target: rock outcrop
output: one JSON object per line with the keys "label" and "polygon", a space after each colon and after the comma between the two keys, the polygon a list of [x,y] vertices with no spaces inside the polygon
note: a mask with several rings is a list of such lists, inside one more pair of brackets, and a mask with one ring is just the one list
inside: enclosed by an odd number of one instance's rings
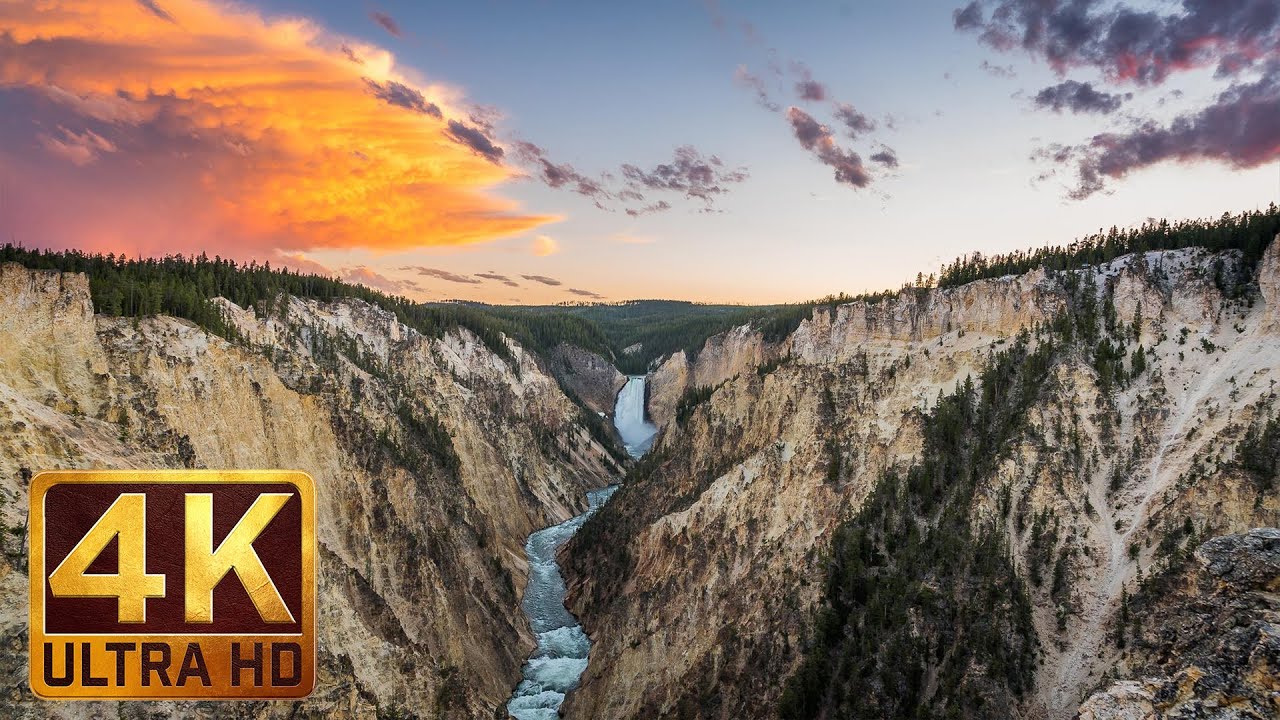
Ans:
{"label": "rock outcrop", "polygon": [[[308,471],[317,483],[319,528],[319,670],[317,691],[302,703],[237,703],[217,706],[92,703],[56,707],[64,716],[109,717],[159,713],[254,717],[296,716],[361,717],[411,712],[424,717],[491,718],[500,712],[535,641],[518,606],[527,573],[522,545],[530,531],[568,518],[585,508],[584,490],[613,482],[619,468],[581,423],[583,411],[566,397],[539,359],[512,342],[510,359],[501,358],[463,328],[430,339],[398,323],[392,314],[359,301],[315,302],[289,298],[267,318],[223,302],[246,341],[232,344],[187,322],[167,317],[113,318],[94,315],[86,277],[5,265],[0,268],[0,486],[5,526],[23,527],[30,472],[58,468],[287,468]],[[0,716],[41,718],[55,708],[32,698],[26,682],[27,579],[22,541],[5,536],[0,568]]]}
{"label": "rock outcrop", "polygon": [[1120,681],[1091,697],[1080,709],[1079,720],[1127,720],[1131,718],[1280,718],[1280,595],[1280,528],[1259,528],[1246,533],[1215,538],[1201,545],[1194,553],[1196,564],[1180,577],[1177,590],[1150,602],[1130,665],[1138,665],[1139,680]]}
{"label": "rock outcrop", "polygon": [[617,395],[626,382],[626,377],[608,360],[596,354],[566,343],[561,343],[549,353],[548,360],[552,371],[567,389],[577,395],[588,409],[599,414],[612,416]]}
{"label": "rock outcrop", "polygon": [[[1023,332],[1045,327],[1070,303],[1093,297],[1104,335],[1120,349],[1074,346],[1058,354],[1036,401],[1021,416],[1018,435],[980,485],[970,514],[1000,531],[1032,603],[1040,654],[1032,692],[1007,711],[1014,718],[1067,718],[1124,660],[1114,641],[1125,597],[1136,592],[1139,578],[1163,571],[1189,541],[1184,520],[1195,517],[1191,535],[1202,537],[1280,523],[1280,499],[1232,462],[1247,429],[1276,414],[1274,384],[1280,377],[1280,331],[1272,320],[1280,267],[1274,242],[1251,279],[1257,287],[1223,286],[1220,279],[1240,276],[1240,255],[1192,249],[1131,255],[1075,273],[1034,272],[942,290],[909,290],[890,300],[818,308],[789,338],[771,346],[746,327],[711,340],[692,362],[678,354],[652,373],[652,416],[665,428],[654,458],[568,548],[565,564],[571,605],[596,643],[582,686],[565,705],[567,718],[774,717],[783,683],[803,657],[827,578],[823,559],[835,528],[853,516],[887,469],[909,465],[919,457],[923,416]],[[681,422],[675,419],[675,401],[694,385],[717,388]]]}

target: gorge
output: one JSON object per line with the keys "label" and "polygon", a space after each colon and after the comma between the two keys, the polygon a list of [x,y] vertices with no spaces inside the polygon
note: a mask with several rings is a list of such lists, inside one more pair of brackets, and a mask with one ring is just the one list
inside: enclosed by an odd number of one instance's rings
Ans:
{"label": "gorge", "polygon": [[[1280,243],[1177,247],[1113,253],[1052,268],[1047,263],[865,298],[840,298],[709,327],[705,335],[675,335],[641,375],[624,376],[607,332],[573,315],[397,305],[381,296],[338,287],[319,292],[286,276],[291,292],[210,301],[216,323],[163,313],[118,317],[94,306],[100,275],[0,263],[0,638],[0,716],[35,719],[49,712],[25,687],[26,572],[22,525],[31,473],[45,468],[278,467],[304,469],[318,479],[321,660],[317,692],[301,703],[156,704],[144,713],[246,718],[323,715],[339,718],[741,718],[932,717],[1117,720],[1132,717],[1276,717],[1280,695],[1280,539],[1280,464]],[[144,712],[128,704],[79,703],[78,716],[133,717]]]}

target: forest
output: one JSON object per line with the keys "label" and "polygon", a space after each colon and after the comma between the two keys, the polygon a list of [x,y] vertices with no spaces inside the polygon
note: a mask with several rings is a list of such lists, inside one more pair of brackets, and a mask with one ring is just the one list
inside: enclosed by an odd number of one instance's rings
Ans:
{"label": "forest", "polygon": [[[1100,303],[1090,277],[1070,279],[1068,307],[1033,332],[1024,329],[1007,348],[992,352],[979,378],[968,378],[921,418],[924,443],[917,463],[887,469],[857,512],[837,528],[831,543],[823,604],[812,620],[804,659],[787,682],[778,709],[783,720],[824,717],[877,718],[1003,718],[1030,691],[1041,649],[1031,618],[1030,591],[1012,565],[1010,548],[1002,527],[1012,511],[1007,495],[1001,497],[998,518],[982,520],[973,511],[977,489],[994,481],[1000,462],[1023,440],[1037,441],[1025,420],[1028,409],[1042,400],[1047,379],[1057,362],[1078,352],[1092,359],[1104,396],[1145,370],[1140,347],[1131,354],[1132,370],[1124,370],[1124,340],[1135,336],[1129,324],[1119,320],[1109,297]],[[1043,513],[1032,522],[1028,574],[1036,587],[1049,580],[1055,598],[1065,585],[1066,564],[1051,557],[1057,531],[1056,520]],[[1263,474],[1273,470],[1280,431],[1274,421],[1259,422],[1246,439],[1241,462]]]}
{"label": "forest", "polygon": [[[212,299],[222,297],[266,317],[284,295],[324,301],[340,298],[357,298],[393,313],[402,323],[434,338],[455,327],[464,327],[476,334],[494,353],[510,361],[513,355],[502,338],[503,334],[533,350],[543,352],[565,342],[610,359],[625,374],[641,374],[672,353],[684,351],[693,359],[709,337],[748,323],[770,342],[785,340],[819,306],[833,306],[856,301],[875,303],[898,295],[895,289],[853,296],[842,294],[794,304],[747,306],[656,300],[532,306],[498,306],[467,302],[421,303],[329,277],[205,255],[131,259],[122,255],[31,249],[9,243],[0,248],[0,262],[16,262],[31,268],[87,273],[96,313],[129,317],[165,314],[187,319],[215,334],[236,341],[236,330]],[[1233,250],[1241,252],[1246,275],[1255,267],[1269,241],[1280,232],[1280,208],[1273,204],[1266,209],[1211,219],[1150,221],[1137,228],[1099,232],[1068,244],[988,256],[974,252],[943,267],[935,285],[942,289],[984,279],[1022,273],[1042,267],[1056,272],[1105,262],[1128,253],[1202,246],[1212,251]],[[935,283],[921,274],[913,287],[922,292]]]}
{"label": "forest", "polygon": [[[543,353],[561,343],[572,344],[610,359],[625,373],[643,374],[652,362],[682,349],[695,356],[708,337],[743,324],[754,323],[772,339],[782,339],[810,315],[814,303],[771,306],[711,305],[680,301],[642,300],[613,304],[534,306],[494,306],[468,302],[420,303],[334,278],[251,262],[247,263],[205,255],[136,259],[121,255],[33,249],[9,243],[0,248],[0,262],[15,262],[30,268],[85,273],[89,278],[95,312],[109,316],[137,317],[163,314],[190,320],[210,332],[235,342],[238,331],[212,299],[222,297],[265,318],[285,295],[322,301],[344,298],[360,299],[394,314],[400,322],[432,338],[459,326],[469,329],[500,357],[511,359],[511,351],[502,339],[504,334],[530,349]],[[624,348],[640,344],[638,352],[624,353]]]}
{"label": "forest", "polygon": [[1260,259],[1266,247],[1280,231],[1280,207],[1273,203],[1265,210],[1247,211],[1234,215],[1227,213],[1216,219],[1194,219],[1175,222],[1150,220],[1139,227],[1122,230],[1114,226],[1107,232],[1100,231],[1064,246],[1058,245],[987,256],[975,252],[943,267],[937,285],[942,288],[959,286],[977,280],[1021,274],[1042,267],[1053,272],[1101,264],[1130,253],[1184,248],[1196,246],[1215,252],[1238,249],[1243,255],[1245,268],[1251,271]]}
{"label": "forest", "polygon": [[510,361],[513,353],[502,339],[504,334],[534,350],[545,350],[564,341],[607,356],[611,353],[607,338],[590,322],[562,313],[527,315],[494,313],[466,303],[420,303],[328,277],[271,267],[269,263],[240,263],[219,257],[174,255],[161,258],[132,259],[112,254],[89,254],[74,250],[60,251],[26,249],[11,243],[0,247],[0,262],[15,262],[30,268],[85,273],[89,279],[95,313],[111,316],[135,317],[162,314],[190,320],[213,334],[236,342],[238,334],[213,299],[221,296],[243,308],[252,308],[261,318],[271,314],[283,296],[326,301],[341,298],[357,298],[394,314],[399,321],[429,337],[438,337],[455,327],[464,327],[478,336],[495,354]]}

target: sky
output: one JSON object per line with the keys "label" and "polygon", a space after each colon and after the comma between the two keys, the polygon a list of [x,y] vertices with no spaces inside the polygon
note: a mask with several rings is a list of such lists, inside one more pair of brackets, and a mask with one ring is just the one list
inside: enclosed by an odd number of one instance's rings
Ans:
{"label": "sky", "polygon": [[420,300],[467,299],[498,303],[547,303],[655,298],[770,304],[893,288],[972,250],[991,253],[1065,242],[1102,228],[1255,209],[1280,199],[1280,0],[951,0],[771,3],[660,0],[650,3],[312,1],[296,0],[0,0],[0,237],[29,246],[146,255],[205,253],[332,275]]}

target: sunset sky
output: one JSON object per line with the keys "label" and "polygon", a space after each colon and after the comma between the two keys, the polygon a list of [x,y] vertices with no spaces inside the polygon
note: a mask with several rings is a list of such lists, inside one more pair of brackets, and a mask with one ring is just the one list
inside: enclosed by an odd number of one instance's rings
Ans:
{"label": "sunset sky", "polygon": [[323,272],[422,300],[464,298],[504,303],[663,297],[722,302],[783,302],[893,287],[968,251],[994,252],[1065,241],[1103,227],[1234,212],[1280,200],[1280,3],[1275,0],[1026,0],[806,3],[657,2],[651,3],[477,3],[148,0],[0,0],[0,235],[31,246],[147,254],[206,252]]}

